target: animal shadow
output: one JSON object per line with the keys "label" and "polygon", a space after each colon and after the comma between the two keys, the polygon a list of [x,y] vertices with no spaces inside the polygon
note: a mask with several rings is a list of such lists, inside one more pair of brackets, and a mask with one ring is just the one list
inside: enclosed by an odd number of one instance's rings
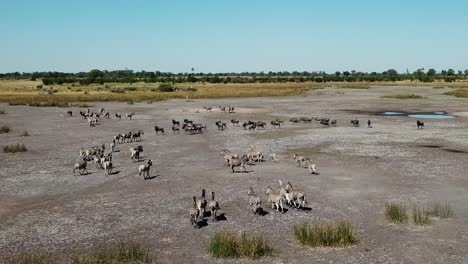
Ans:
{"label": "animal shadow", "polygon": [[149,180],[154,179],[160,176],[159,175],[158,173],[157,175],[146,177],[145,180]]}
{"label": "animal shadow", "polygon": [[202,219],[202,220],[196,222],[196,228],[200,229],[200,228],[208,226],[208,224],[206,219]]}
{"label": "animal shadow", "polygon": [[259,208],[257,214],[263,217],[263,216],[267,216],[265,215],[270,214],[262,208]]}
{"label": "animal shadow", "polygon": [[121,172],[120,170],[116,171],[113,172],[109,174],[111,175],[115,175]]}

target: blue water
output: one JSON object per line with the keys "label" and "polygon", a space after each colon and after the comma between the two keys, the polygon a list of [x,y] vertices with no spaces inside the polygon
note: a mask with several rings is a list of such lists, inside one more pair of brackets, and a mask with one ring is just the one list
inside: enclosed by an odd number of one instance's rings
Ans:
{"label": "blue water", "polygon": [[385,115],[405,115],[405,113],[401,112],[385,112],[381,114]]}
{"label": "blue water", "polygon": [[410,114],[412,115],[408,115],[408,117],[424,119],[424,118],[429,119],[446,119],[455,118],[455,116],[448,115],[444,114]]}
{"label": "blue water", "polygon": [[429,119],[446,119],[455,118],[455,116],[449,115],[446,112],[438,111],[431,113],[413,113],[397,112],[393,112],[389,111],[387,112],[383,112],[382,115],[391,116],[407,116],[412,118]]}

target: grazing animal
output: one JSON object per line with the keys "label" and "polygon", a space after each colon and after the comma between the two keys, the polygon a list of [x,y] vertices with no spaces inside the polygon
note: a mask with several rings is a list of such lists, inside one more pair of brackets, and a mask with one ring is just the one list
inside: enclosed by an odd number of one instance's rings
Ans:
{"label": "grazing animal", "polygon": [[116,140],[114,139],[113,139],[111,144],[110,142],[110,146],[111,152],[114,152],[115,147],[116,143]]}
{"label": "grazing animal", "polygon": [[108,112],[106,112],[104,116],[105,118],[110,119],[110,113]]}
{"label": "grazing animal", "polygon": [[163,135],[164,133],[164,128],[158,126],[154,126],[154,131],[155,129],[156,134],[159,134],[160,131]]}
{"label": "grazing animal", "polygon": [[130,151],[130,155],[131,159],[133,162],[138,161],[139,163],[140,157],[140,152],[139,148],[131,148]]}
{"label": "grazing animal", "polygon": [[201,219],[203,219],[207,202],[205,198],[205,189],[202,189],[202,193],[201,196],[197,197],[198,196],[193,196],[193,200],[195,205],[196,211],[197,209],[196,217],[197,221],[201,216]]}
{"label": "grazing animal", "polygon": [[359,121],[356,117],[356,119],[350,121],[351,123],[351,125],[352,123],[354,127],[359,127]]}
{"label": "grazing animal", "polygon": [[110,175],[112,173],[113,165],[111,161],[105,161],[103,164],[103,168],[108,175]]}
{"label": "grazing animal", "polygon": [[312,164],[309,160],[308,167],[308,169],[310,174],[317,174],[317,171],[316,164]]}
{"label": "grazing animal", "polygon": [[281,122],[277,121],[278,120],[274,120],[269,123],[274,127],[276,127],[280,128],[281,126]]}
{"label": "grazing animal", "polygon": [[140,165],[138,169],[139,175],[140,177],[142,173],[145,180],[150,177],[150,169],[152,165],[152,159],[148,160],[147,164],[141,165]]}
{"label": "grazing animal", "polygon": [[268,156],[269,160],[273,160],[276,164],[278,162],[276,153],[272,153],[270,149],[268,152]]}
{"label": "grazing animal", "polygon": [[299,156],[296,154],[294,154],[293,159],[295,160],[297,167],[303,167],[304,163],[310,159],[303,156]]}
{"label": "grazing animal", "polygon": [[268,195],[268,202],[271,202],[272,208],[273,209],[277,208],[276,209],[277,211],[281,210],[281,212],[284,212],[283,203],[284,199],[282,194],[275,194],[270,186],[268,186],[266,192],[267,197]]}
{"label": "grazing animal", "polygon": [[249,204],[250,208],[254,214],[256,214],[260,213],[261,207],[261,198],[256,195],[255,194],[252,188],[253,187],[249,187],[248,195],[249,197]]}
{"label": "grazing animal", "polygon": [[131,141],[137,141],[138,138],[138,141],[141,141],[141,135],[145,135],[144,134],[143,130],[139,130],[136,132],[132,132],[131,137]]}
{"label": "grazing animal", "polygon": [[240,167],[241,168],[241,172],[246,172],[246,168],[245,165],[249,158],[248,157],[246,154],[244,154],[239,158],[235,159],[231,159],[230,162],[230,166],[232,174],[233,173],[235,172],[234,168],[236,167]]}
{"label": "grazing animal", "polygon": [[122,117],[122,114],[115,113],[116,119],[117,117],[120,121]]}
{"label": "grazing animal", "polygon": [[212,108],[213,107],[204,107],[204,108],[208,113],[208,111],[211,112]]}
{"label": "grazing animal", "polygon": [[78,170],[79,174],[82,175],[86,172],[86,174],[88,174],[87,167],[87,162],[85,158],[84,158],[80,161],[75,162],[73,171],[73,175],[75,175],[75,171]]}
{"label": "grazing animal", "polygon": [[241,121],[235,119],[231,119],[231,124],[232,122],[233,126],[239,126],[239,122]]}
{"label": "grazing animal", "polygon": [[178,126],[172,126],[172,129],[173,133],[178,132],[176,133],[180,133],[180,130]]}
{"label": "grazing animal", "polygon": [[213,221],[217,221],[217,212],[219,209],[219,204],[217,200],[215,200],[215,193],[213,192],[211,192],[211,201],[208,202],[208,208],[210,209],[211,215],[211,220]]}
{"label": "grazing animal", "polygon": [[226,123],[221,122],[223,121],[218,121],[216,122],[215,123],[215,124],[218,128],[218,130],[224,131],[224,130],[226,127]]}
{"label": "grazing animal", "polygon": [[133,111],[132,113],[128,113],[126,114],[126,118],[132,120],[132,119],[135,114]]}
{"label": "grazing animal", "polygon": [[293,205],[297,208],[304,208],[306,203],[305,197],[305,193],[301,191],[297,191],[293,188],[291,183],[289,181],[285,189],[290,195]]}
{"label": "grazing animal", "polygon": [[425,128],[424,127],[424,122],[423,122],[419,120],[416,121],[418,130],[421,129]]}
{"label": "grazing animal", "polygon": [[178,125],[176,126],[180,126],[180,122],[173,119],[172,118],[172,122],[173,126]]}
{"label": "grazing animal", "polygon": [[331,121],[331,125],[335,127],[337,126],[337,120],[335,119]]}
{"label": "grazing animal", "polygon": [[330,126],[329,120],[327,119],[322,119],[320,122],[321,125],[324,126],[328,126],[326,127]]}
{"label": "grazing animal", "polygon": [[70,109],[69,111],[68,109],[67,114],[69,117],[72,117],[73,113]]}
{"label": "grazing animal", "polygon": [[195,228],[199,227],[198,224],[197,213],[198,211],[196,207],[196,198],[194,195],[193,200],[193,205],[191,209],[190,207],[190,224],[194,226]]}

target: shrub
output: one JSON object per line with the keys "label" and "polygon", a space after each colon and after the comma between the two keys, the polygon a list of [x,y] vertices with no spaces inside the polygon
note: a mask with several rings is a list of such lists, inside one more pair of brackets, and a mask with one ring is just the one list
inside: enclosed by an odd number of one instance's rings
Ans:
{"label": "shrub", "polygon": [[211,256],[215,258],[238,258],[243,257],[252,259],[256,259],[264,256],[268,256],[272,255],[273,251],[272,247],[268,244],[270,243],[260,235],[253,235],[249,236],[244,233],[237,235],[231,232],[222,231],[220,232],[216,232],[214,236],[211,239],[208,247],[208,251]]}
{"label": "shrub", "polygon": [[426,210],[428,214],[428,215],[441,218],[451,218],[454,214],[450,205],[451,204],[433,201],[428,203]]}
{"label": "shrub", "polygon": [[424,208],[422,208],[414,207],[412,211],[413,223],[417,225],[427,225],[431,223],[431,221],[427,212]]}
{"label": "shrub", "polygon": [[69,105],[69,104],[65,102],[61,102],[52,101],[48,102],[33,102],[29,103],[29,106],[36,107],[68,107]]}
{"label": "shrub", "polygon": [[390,203],[385,205],[386,209],[385,215],[386,215],[387,220],[393,223],[404,223],[406,222],[408,218],[406,208],[405,206],[400,204],[394,203]]}
{"label": "shrub", "polygon": [[4,134],[12,132],[11,131],[10,127],[6,125],[2,125],[0,128],[0,134]]}
{"label": "shrub", "polygon": [[127,104],[132,105],[134,104],[134,101],[130,100],[131,101],[127,101]]}
{"label": "shrub", "polygon": [[355,229],[349,222],[345,221],[341,221],[337,222],[333,222],[323,223],[317,225],[311,226],[305,223],[294,226],[294,234],[296,239],[303,245],[314,247],[324,246],[327,247],[344,247],[353,244],[357,242],[357,238],[356,234]]}
{"label": "shrub", "polygon": [[108,245],[100,245],[91,251],[81,255],[73,257],[72,263],[75,264],[141,264],[152,263],[152,258],[149,253],[149,250],[145,246],[140,243],[134,242],[122,242]]}
{"label": "shrub", "polygon": [[172,85],[165,83],[163,83],[159,85],[158,91],[161,92],[174,92],[175,90]]}
{"label": "shrub", "polygon": [[17,144],[19,143],[11,145],[3,146],[3,151],[6,153],[26,152],[27,150],[27,149],[24,144]]}

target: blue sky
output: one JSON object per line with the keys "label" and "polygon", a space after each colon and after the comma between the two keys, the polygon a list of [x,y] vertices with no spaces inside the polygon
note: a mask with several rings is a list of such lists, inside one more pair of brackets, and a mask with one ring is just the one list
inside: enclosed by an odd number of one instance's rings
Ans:
{"label": "blue sky", "polygon": [[321,70],[332,72],[337,70],[380,71],[392,68],[402,71],[408,69],[412,71],[422,67],[441,69],[450,68],[468,70],[468,0],[462,0],[396,0],[390,1],[368,0],[292,0],[288,1],[238,0],[234,1],[142,0],[18,0],[12,1],[0,0],[0,72],[21,71],[85,71],[96,68],[112,70],[117,69],[150,70],[185,72],[194,67],[197,72],[266,71],[316,71]]}

